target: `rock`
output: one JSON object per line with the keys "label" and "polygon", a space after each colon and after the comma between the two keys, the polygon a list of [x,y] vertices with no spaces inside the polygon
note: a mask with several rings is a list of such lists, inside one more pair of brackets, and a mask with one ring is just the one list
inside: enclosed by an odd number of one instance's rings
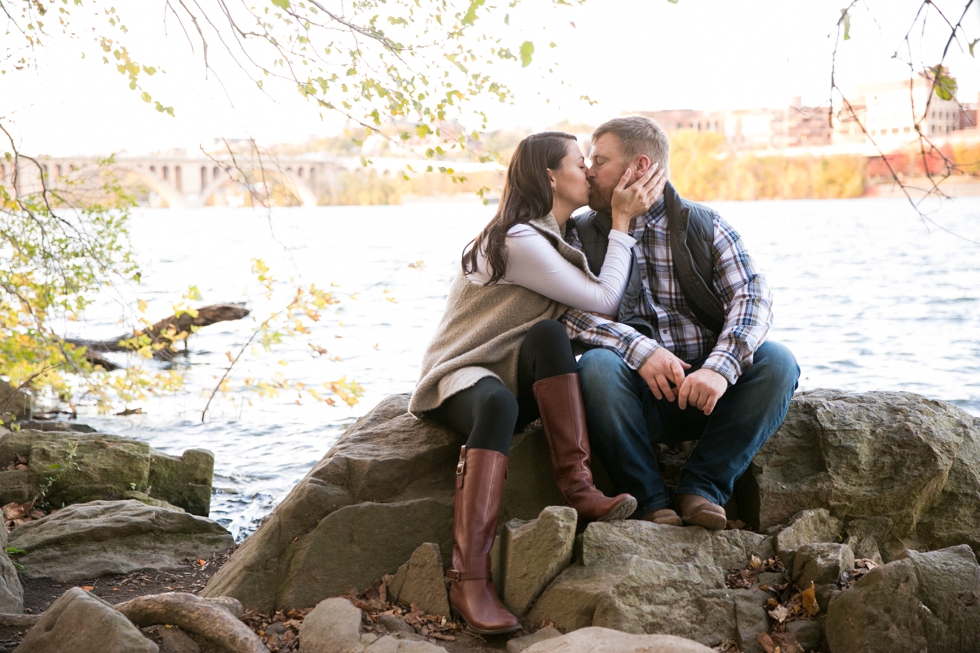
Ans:
{"label": "rock", "polygon": [[788,570],[794,569],[794,557],[796,550],[807,544],[822,542],[827,543],[836,542],[840,540],[843,525],[825,509],[804,510],[793,516],[788,526],[778,532],[775,538],[775,546],[777,554]]}
{"label": "rock", "polygon": [[378,617],[377,626],[389,634],[405,638],[419,640],[423,639],[416,633],[415,629],[402,618],[389,614],[381,613]]}
{"label": "rock", "polygon": [[[213,577],[203,592],[205,596],[229,595],[240,599],[246,607],[267,611],[275,609],[309,608],[351,586],[362,588],[386,574],[393,574],[423,542],[439,543],[444,566],[448,566],[452,545],[453,479],[462,439],[450,430],[428,419],[418,420],[407,412],[408,394],[389,397],[354,424]],[[499,519],[502,524],[512,519],[534,519],[545,506],[565,504],[551,476],[551,458],[541,431],[514,435]]]}
{"label": "rock", "polygon": [[98,432],[93,428],[85,424],[73,422],[46,420],[21,420],[16,423],[19,430],[52,431],[86,433],[93,433]]}
{"label": "rock", "polygon": [[153,506],[177,512],[186,512],[184,509],[169,503],[165,501],[153,498],[146,494],[146,493],[134,491],[129,491],[123,493],[121,498],[135,500],[146,505]]}
{"label": "rock", "polygon": [[819,649],[820,644],[823,633],[823,629],[820,622],[816,620],[798,620],[785,623],[786,632],[794,636],[798,644],[802,647],[804,651],[815,651]]}
{"label": "rock", "polygon": [[552,638],[525,649],[525,653],[683,653],[710,653],[711,649],[690,640],[670,635],[632,635],[604,628],[595,627],[582,629],[556,638]]}
{"label": "rock", "polygon": [[756,650],[754,640],[760,629],[768,629],[768,618],[763,608],[768,595],[758,590],[731,590],[724,585],[727,570],[744,568],[753,554],[762,558],[774,556],[772,538],[744,531],[713,532],[697,527],[673,527],[635,520],[589,524],[582,536],[580,556],[583,565],[568,567],[545,589],[528,614],[528,621],[550,620],[565,631],[597,626],[633,633],[664,633],[686,637],[712,647],[727,639],[740,639],[745,642],[745,651]]}
{"label": "rock", "polygon": [[511,639],[507,642],[506,649],[508,653],[521,653],[530,647],[540,642],[550,639],[562,636],[562,633],[554,627],[547,627],[528,635]]}
{"label": "rock", "polygon": [[134,491],[160,499],[202,516],[208,516],[213,472],[213,454],[203,450],[188,450],[180,459],[154,450],[145,442],[110,435],[48,431],[23,430],[0,434],[0,467],[8,466],[19,457],[28,460],[28,469],[0,472],[0,502],[24,502],[34,499],[55,507],[95,500],[109,500],[122,498],[124,494]]}
{"label": "rock", "polygon": [[825,543],[811,543],[801,547],[796,551],[792,576],[795,583],[802,588],[808,588],[812,582],[817,585],[838,584],[842,573],[849,572],[854,569],[854,555],[849,546],[839,544]]}
{"label": "rock", "polygon": [[850,536],[845,542],[853,551],[855,559],[869,559],[879,566],[883,563],[876,540],[873,536],[861,537]]}
{"label": "rock", "polygon": [[5,527],[0,524],[0,612],[4,613],[19,614],[23,612],[23,588],[16,568],[11,560],[7,550],[8,544],[8,535]]}
{"label": "rock", "polygon": [[410,606],[414,604],[428,614],[450,616],[447,589],[444,580],[444,572],[439,545],[434,543],[422,543],[407,562],[401,566],[388,586],[388,592],[393,602]]}
{"label": "rock", "polygon": [[980,631],[980,565],[969,546],[961,545],[927,553],[907,552],[906,557],[874,569],[830,603],[825,626],[828,643],[833,653],[855,651],[866,653],[916,653],[927,650],[931,653],[948,653],[976,650],[977,635]]}
{"label": "rock", "polygon": [[17,649],[18,653],[64,653],[70,651],[74,653],[159,653],[158,646],[143,636],[139,630],[123,616],[99,598],[79,588],[72,588],[66,592],[46,610],[39,621],[27,634]]}
{"label": "rock", "polygon": [[765,531],[805,509],[824,508],[844,523],[845,530],[854,536],[850,522],[875,519],[880,527],[889,520],[887,530],[865,534],[875,536],[886,560],[911,544],[930,550],[958,542],[980,545],[980,520],[975,519],[975,507],[980,497],[980,436],[975,419],[957,407],[909,393],[893,392],[850,393],[834,390],[816,390],[795,395],[783,425],[760,450],[738,487],[739,518]]}
{"label": "rock", "polygon": [[4,424],[8,424],[13,421],[30,418],[32,407],[32,399],[31,395],[24,391],[19,389],[15,389],[6,381],[0,379],[0,421]]}
{"label": "rock", "polygon": [[747,531],[735,530],[727,531],[709,531],[699,527],[678,527],[655,524],[639,520],[629,520],[616,522],[596,522],[589,525],[583,534],[582,547],[582,561],[585,566],[602,559],[622,554],[639,555],[648,559],[677,564],[692,563],[715,566],[725,570],[742,569],[754,554],[763,559],[774,556],[772,538]]}
{"label": "rock", "polygon": [[142,629],[142,632],[151,640],[158,645],[160,653],[200,653],[201,648],[190,636],[178,628],[167,625],[156,625]]}
{"label": "rock", "polygon": [[50,578],[61,583],[94,578],[107,574],[122,574],[141,569],[156,569],[181,567],[185,558],[205,558],[228,549],[234,543],[231,534],[215,522],[205,518],[146,505],[132,500],[118,501],[97,501],[69,506],[39,520],[27,523],[14,530],[10,536],[10,546],[26,550],[17,560],[25,567],[20,573],[27,578]]}
{"label": "rock", "polygon": [[305,618],[299,629],[300,653],[446,653],[444,649],[424,641],[398,639],[391,636],[378,637],[361,633],[362,612],[347,600],[342,598],[332,598],[320,602]]}
{"label": "rock", "polygon": [[491,554],[493,578],[502,601],[518,617],[523,616],[533,602],[553,579],[571,563],[577,519],[577,513],[573,508],[565,506],[543,508],[537,519],[530,521],[512,520],[505,525]]}
{"label": "rock", "polygon": [[212,452],[202,449],[193,449],[185,451],[180,457],[167,455],[152,449],[148,481],[153,490],[153,496],[183,508],[189,513],[202,516],[208,516],[212,491],[214,456]]}

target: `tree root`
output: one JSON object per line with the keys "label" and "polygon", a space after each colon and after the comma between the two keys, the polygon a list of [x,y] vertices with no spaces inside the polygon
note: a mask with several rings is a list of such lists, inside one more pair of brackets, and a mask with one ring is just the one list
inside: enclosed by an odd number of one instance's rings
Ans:
{"label": "tree root", "polygon": [[25,628],[34,626],[40,620],[41,615],[18,614],[10,613],[0,613],[0,626],[5,627]]}
{"label": "tree root", "polygon": [[270,653],[259,637],[234,615],[242,613],[242,606],[237,600],[226,597],[215,599],[203,599],[188,593],[169,593],[139,597],[113,607],[139,627],[163,624],[173,625],[186,632],[197,635],[232,653]]}

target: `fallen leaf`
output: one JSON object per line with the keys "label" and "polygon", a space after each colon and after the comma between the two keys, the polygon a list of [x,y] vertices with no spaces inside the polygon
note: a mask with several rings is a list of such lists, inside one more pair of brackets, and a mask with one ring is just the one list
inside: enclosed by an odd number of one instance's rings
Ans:
{"label": "fallen leaf", "polygon": [[814,617],[820,610],[815,594],[815,587],[812,580],[810,586],[802,592],[802,604],[807,617]]}
{"label": "fallen leaf", "polygon": [[778,605],[777,607],[769,611],[770,616],[774,619],[779,623],[783,623],[787,619],[790,614],[790,610],[783,605]]}
{"label": "fallen leaf", "polygon": [[792,632],[783,632],[781,633],[773,633],[772,640],[776,647],[775,651],[781,651],[781,653],[806,653]]}
{"label": "fallen leaf", "polygon": [[90,586],[86,585],[85,586],[81,586],[81,590],[82,589],[87,592],[94,590],[94,586]]}
{"label": "fallen leaf", "polygon": [[774,653],[775,647],[772,639],[767,633],[763,632],[757,636],[757,640],[759,644],[763,649],[764,653]]}
{"label": "fallen leaf", "polygon": [[207,564],[206,560],[202,559],[198,559],[197,561],[200,566],[203,567]]}
{"label": "fallen leaf", "polygon": [[752,568],[757,570],[762,567],[762,561],[757,555],[752,555],[750,559],[750,564]]}

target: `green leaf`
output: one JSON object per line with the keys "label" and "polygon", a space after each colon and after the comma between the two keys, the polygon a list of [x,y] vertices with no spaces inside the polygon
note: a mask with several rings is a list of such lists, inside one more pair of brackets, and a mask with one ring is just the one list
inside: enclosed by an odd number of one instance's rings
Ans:
{"label": "green leaf", "polygon": [[976,39],[969,43],[969,50],[971,57],[974,56],[974,48],[977,43],[980,42],[980,39]]}
{"label": "green leaf", "polygon": [[151,95],[147,92],[143,91],[141,95],[141,99],[145,102],[147,103],[151,102]]}
{"label": "green leaf", "polygon": [[676,4],[680,1],[678,0],[669,0],[667,1],[673,4]]}
{"label": "green leaf", "polygon": [[23,549],[7,546],[6,550],[9,555],[23,555],[27,554],[27,551]]}
{"label": "green leaf", "polygon": [[461,21],[462,25],[473,25],[477,17],[476,14],[477,7],[478,8],[484,4],[485,0],[470,0],[470,5],[468,11]]}
{"label": "green leaf", "polygon": [[945,68],[940,64],[929,69],[934,78],[934,89],[935,93],[940,99],[948,101],[953,99],[958,89],[958,85],[955,79],[949,76]]}
{"label": "green leaf", "polygon": [[283,9],[288,9],[290,6],[290,0],[271,0],[272,4]]}
{"label": "green leaf", "polygon": [[520,48],[520,54],[522,66],[526,68],[531,62],[534,51],[534,47],[533,43],[529,41],[525,41]]}
{"label": "green leaf", "polygon": [[850,19],[849,10],[850,9],[846,8],[841,10],[842,18],[841,16],[841,21],[843,24],[844,29],[844,33],[843,40],[850,40],[849,32],[851,24]]}

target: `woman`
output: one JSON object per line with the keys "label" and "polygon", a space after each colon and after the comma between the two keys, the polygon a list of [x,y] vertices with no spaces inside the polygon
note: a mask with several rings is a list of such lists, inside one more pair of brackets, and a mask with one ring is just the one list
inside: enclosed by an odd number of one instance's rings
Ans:
{"label": "woman", "polygon": [[565,330],[557,320],[569,307],[615,315],[630,272],[632,239],[627,235],[630,219],[644,213],[663,190],[663,175],[653,170],[626,189],[631,173],[628,169],[613,196],[613,225],[606,258],[598,278],[590,273],[583,254],[564,243],[561,231],[574,210],[588,203],[589,193],[585,161],[573,135],[547,131],[527,137],[517,146],[508,170],[498,212],[463,254],[462,271],[452,282],[445,313],[424,358],[420,379],[409,408],[414,415],[431,417],[467,437],[456,469],[453,568],[446,573],[451,580],[450,603],[474,631],[490,635],[518,630],[521,623],[500,602],[490,576],[489,552],[494,539],[510,441],[516,427],[541,417],[558,485],[565,499],[585,521],[627,518],[637,506],[634,498],[626,494],[608,498],[594,487],[589,466],[590,453],[575,359]]}

